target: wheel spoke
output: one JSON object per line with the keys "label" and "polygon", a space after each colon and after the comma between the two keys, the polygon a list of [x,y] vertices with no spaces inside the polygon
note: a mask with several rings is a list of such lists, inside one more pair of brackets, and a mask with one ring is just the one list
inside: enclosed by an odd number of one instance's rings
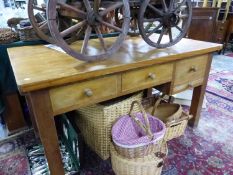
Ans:
{"label": "wheel spoke", "polygon": [[91,35],[92,28],[88,25],[88,26],[85,32],[85,35],[83,43],[81,50],[82,55],[83,54],[86,54],[88,43],[89,40]]}
{"label": "wheel spoke", "polygon": [[97,18],[98,21],[109,28],[113,29],[119,32],[123,32],[122,29],[107,22],[106,22],[99,18]]}
{"label": "wheel spoke", "polygon": [[97,13],[99,11],[99,7],[101,2],[101,0],[94,0],[94,11]]}
{"label": "wheel spoke", "polygon": [[165,0],[162,0],[162,5],[165,12],[169,11],[168,10]]}
{"label": "wheel spoke", "polygon": [[151,31],[149,32],[150,33],[145,36],[149,37],[154,33],[159,30],[159,28],[163,27],[162,26],[161,22],[158,26]]}
{"label": "wheel spoke", "polygon": [[63,3],[58,2],[58,3],[61,7],[71,11],[73,11],[79,15],[79,17],[81,17],[83,19],[87,18],[86,17],[86,12],[83,11],[78,9],[73,6]]}
{"label": "wheel spoke", "polygon": [[123,7],[123,2],[116,2],[118,3],[114,3],[114,5],[112,5],[107,8],[103,11],[100,12],[100,16],[104,16],[108,14],[110,12],[116,9],[121,7],[122,5]]}
{"label": "wheel spoke", "polygon": [[33,9],[41,11],[46,12],[46,9],[45,9],[41,7],[36,6],[38,5],[33,5]]}
{"label": "wheel spoke", "polygon": [[160,34],[159,38],[157,42],[157,44],[160,44],[164,34],[165,33],[167,32],[167,28],[165,29],[163,28]]}
{"label": "wheel spoke", "polygon": [[95,29],[95,30],[97,34],[101,45],[105,51],[106,53],[107,49],[106,47],[105,44],[102,33],[101,32],[99,27],[98,25]]}
{"label": "wheel spoke", "polygon": [[188,18],[188,15],[186,14],[184,15],[179,15],[179,18],[183,19]]}
{"label": "wheel spoke", "polygon": [[182,31],[184,30],[177,25],[175,26],[180,32],[184,32]]}
{"label": "wheel spoke", "polygon": [[148,4],[149,9],[150,8],[155,12],[161,16],[165,15],[164,14],[162,11],[150,4]]}
{"label": "wheel spoke", "polygon": [[89,12],[92,10],[89,0],[83,0],[84,4],[88,13]]}
{"label": "wheel spoke", "polygon": [[172,31],[170,27],[168,30],[169,38],[170,42],[173,42]]}
{"label": "wheel spoke", "polygon": [[169,11],[171,12],[173,10],[174,6],[174,0],[170,0],[169,7]]}
{"label": "wheel spoke", "polygon": [[179,4],[177,8],[176,8],[174,12],[177,13],[186,2],[186,0],[183,0],[181,4]]}
{"label": "wheel spoke", "polygon": [[60,33],[62,37],[64,37],[74,32],[78,29],[82,27],[86,24],[86,20],[83,21],[78,23],[72,26],[65,30]]}
{"label": "wheel spoke", "polygon": [[48,25],[47,19],[45,22],[44,20],[41,24],[40,22],[39,28],[42,29],[46,26]]}
{"label": "wheel spoke", "polygon": [[82,26],[76,34],[76,36],[79,40],[83,35],[85,33],[83,33],[85,30],[84,26],[83,28]]}

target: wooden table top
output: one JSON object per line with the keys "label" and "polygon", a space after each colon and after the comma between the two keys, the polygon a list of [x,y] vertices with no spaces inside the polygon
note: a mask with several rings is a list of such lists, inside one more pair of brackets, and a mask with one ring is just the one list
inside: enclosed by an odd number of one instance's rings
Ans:
{"label": "wooden table top", "polygon": [[[86,62],[80,61],[66,54],[46,47],[42,45],[18,47],[8,49],[8,52],[18,87],[21,92],[28,92],[54,86],[62,85],[62,84],[93,78],[99,76],[123,71],[153,64],[158,64],[181,59],[187,57],[200,55],[220,50],[223,46],[220,44],[211,43],[187,39],[183,39],[177,44],[171,47],[163,49],[157,49],[146,44],[141,37],[133,37],[125,40],[120,50],[116,53],[106,60],[93,62]],[[71,46],[74,47],[80,47],[81,45],[80,40]],[[90,43],[98,42],[94,39],[89,41]],[[88,48],[93,51],[96,48]],[[111,37],[108,42],[111,42]]]}

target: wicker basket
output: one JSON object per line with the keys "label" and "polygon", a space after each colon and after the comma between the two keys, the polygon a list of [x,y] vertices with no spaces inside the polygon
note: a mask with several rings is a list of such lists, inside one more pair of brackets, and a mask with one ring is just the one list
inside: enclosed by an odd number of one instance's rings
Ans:
{"label": "wicker basket", "polygon": [[156,154],[153,154],[143,157],[144,158],[128,159],[118,154],[113,145],[111,145],[111,161],[113,170],[116,174],[117,175],[160,175],[162,171],[163,163],[163,161],[166,156],[168,152],[166,143],[165,142],[161,145],[163,145],[160,151],[163,153],[159,155],[161,156],[157,156]]}
{"label": "wicker basket", "polygon": [[[147,99],[147,104],[143,103],[145,108],[147,112],[152,114],[152,115],[157,117],[161,120],[166,124],[166,132],[164,138],[165,141],[168,141],[174,138],[176,138],[184,134],[184,132],[187,126],[188,120],[192,118],[192,115],[190,115],[184,112],[182,108],[179,104],[171,103],[160,103],[163,99],[161,98],[156,99],[158,100],[150,100]],[[149,100],[150,101],[150,104],[148,104]],[[153,97],[152,97],[150,98],[155,98]]]}
{"label": "wicker basket", "polygon": [[17,40],[18,38],[18,37],[17,33],[13,31],[9,28],[0,28],[0,44],[6,44],[11,43]]}
{"label": "wicker basket", "polygon": [[[114,100],[112,101],[105,102],[101,104],[97,104],[79,109],[77,112],[79,116],[75,118],[76,124],[78,126],[82,133],[85,141],[89,147],[97,153],[101,158],[105,160],[109,158],[110,154],[111,131],[111,128],[114,121],[120,116],[128,113],[129,110],[132,102],[136,100],[141,101],[142,99],[142,93],[138,93],[134,95],[127,98]],[[135,111],[136,111],[140,109],[135,109]]]}
{"label": "wicker basket", "polygon": [[[113,143],[117,152],[122,156],[130,159],[135,158],[143,157],[150,154],[157,152],[161,149],[161,146],[165,132],[165,127],[164,123],[160,120],[151,115],[146,113],[140,102],[134,101],[131,106],[131,108],[128,114],[120,117],[112,127],[112,135]],[[141,112],[135,113],[131,111],[138,106]]]}
{"label": "wicker basket", "polygon": [[144,156],[152,153],[156,153],[160,151],[161,147],[162,144],[164,140],[162,139],[155,144],[149,144],[149,145],[136,148],[132,149],[133,148],[123,148],[114,144],[115,149],[118,153],[120,155],[126,158],[130,159],[144,157]]}
{"label": "wicker basket", "polygon": [[192,118],[192,115],[188,115],[187,113],[183,112],[183,113],[179,119],[175,120],[172,122],[167,122],[166,125],[167,129],[164,137],[164,140],[168,141],[175,138],[179,137],[184,134],[185,130],[187,126],[188,120]]}
{"label": "wicker basket", "polygon": [[27,41],[40,40],[40,39],[34,30],[32,26],[28,26],[23,28],[18,28],[19,37],[21,41]]}

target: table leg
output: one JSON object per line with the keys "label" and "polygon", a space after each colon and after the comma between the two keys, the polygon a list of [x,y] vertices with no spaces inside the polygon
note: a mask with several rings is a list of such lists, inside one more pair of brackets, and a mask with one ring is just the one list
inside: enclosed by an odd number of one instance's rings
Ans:
{"label": "table leg", "polygon": [[202,85],[195,87],[193,91],[192,102],[191,101],[190,114],[194,115],[193,116],[193,118],[189,121],[189,125],[195,127],[197,127],[200,117],[200,114],[202,107],[204,96],[206,89],[209,73],[211,65],[212,59],[212,55],[209,55],[207,66],[206,65],[205,77]]}
{"label": "table leg", "polygon": [[47,158],[50,171],[51,175],[64,175],[63,162],[62,164],[61,156],[59,148],[58,138],[54,119],[52,108],[48,91],[44,90],[45,91],[39,91],[30,93],[29,96],[33,111],[40,137],[41,140],[44,147],[46,158]]}

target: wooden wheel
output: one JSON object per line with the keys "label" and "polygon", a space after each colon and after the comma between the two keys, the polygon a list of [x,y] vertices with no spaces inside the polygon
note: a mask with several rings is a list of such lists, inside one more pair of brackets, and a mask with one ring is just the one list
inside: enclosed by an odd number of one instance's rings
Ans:
{"label": "wooden wheel", "polygon": [[[129,27],[130,18],[130,14],[129,5],[127,0],[108,1],[94,0],[95,1],[84,0],[77,5],[72,4],[68,3],[62,3],[55,0],[49,0],[47,13],[48,17],[48,24],[52,35],[56,40],[58,45],[67,53],[77,59],[87,61],[92,61],[106,58],[108,56],[114,53],[119,49],[127,34]],[[123,14],[124,18],[121,27],[117,26],[113,23],[109,22],[105,20],[106,16],[117,8],[123,8]],[[71,18],[77,21],[75,24],[70,26],[64,30],[60,32],[58,29],[58,25],[56,21],[56,11],[58,11],[59,15],[67,15]],[[74,48],[68,45],[64,38],[66,36],[72,33],[78,34],[84,30],[84,38],[81,47]],[[109,28],[113,32],[117,32],[118,34],[116,38],[112,43],[108,38],[104,38],[101,29],[103,26]],[[88,42],[94,34],[98,39],[99,43],[93,42]],[[68,11],[70,13],[65,13]]]}
{"label": "wooden wheel", "polygon": [[35,4],[35,0],[28,0],[28,14],[30,22],[33,27],[33,28],[40,38],[50,43],[55,43],[54,39],[51,37],[48,26],[48,22],[46,18],[46,9],[45,4],[41,4],[37,5]]}
{"label": "wooden wheel", "polygon": [[143,39],[150,45],[157,48],[163,48],[171,46],[175,44],[181,40],[185,36],[189,26],[190,26],[192,13],[191,0],[162,0],[158,1],[148,0],[144,0],[140,7],[139,18],[139,27],[140,33]]}

